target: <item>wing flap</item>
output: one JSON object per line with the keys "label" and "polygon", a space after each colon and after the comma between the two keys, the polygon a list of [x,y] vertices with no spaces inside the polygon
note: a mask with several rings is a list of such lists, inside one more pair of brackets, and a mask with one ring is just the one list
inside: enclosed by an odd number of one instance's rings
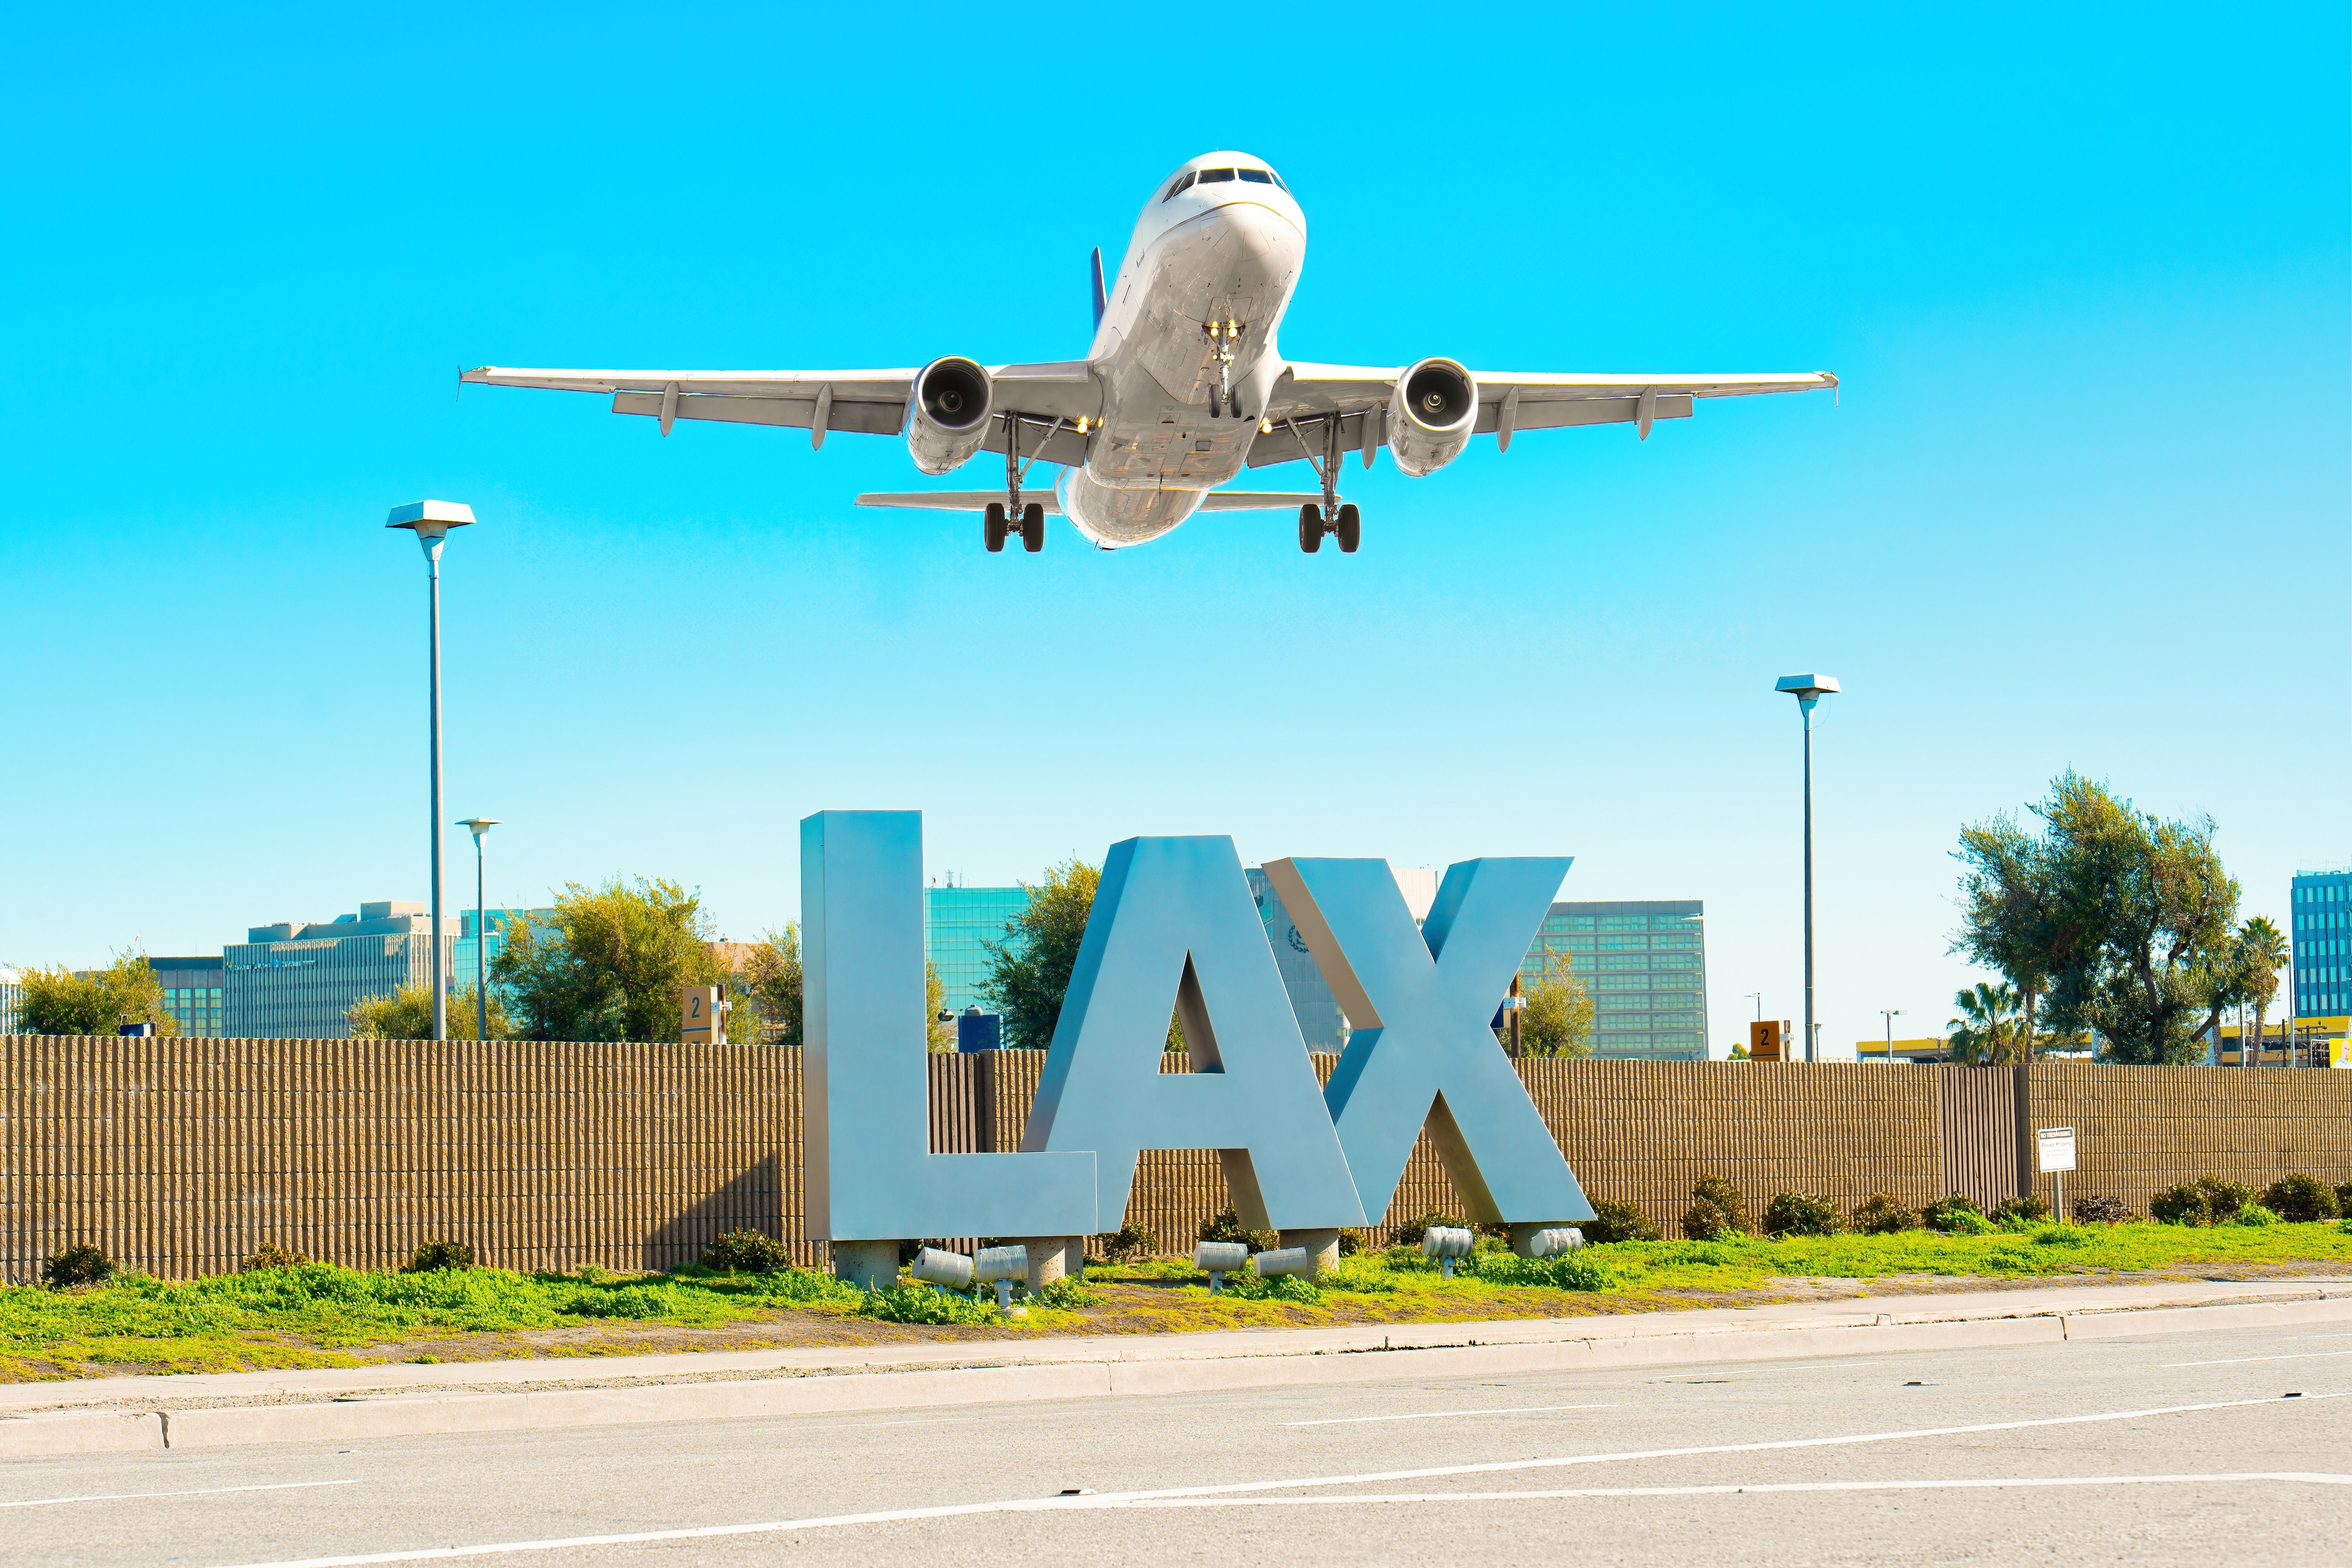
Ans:
{"label": "wing flap", "polygon": [[[1005,499],[1004,489],[990,490],[899,492],[869,492],[856,496],[855,504],[863,507],[929,510],[982,511],[992,503],[1002,503]],[[1024,490],[1024,502],[1040,504],[1045,515],[1060,515],[1058,499],[1049,490],[1032,492]]]}
{"label": "wing flap", "polygon": [[[676,403],[675,418],[810,429],[814,422],[816,400],[680,392]],[[856,401],[837,395],[828,406],[827,431],[895,436],[900,431],[904,417],[904,403]],[[613,413],[661,417],[665,394],[622,391],[614,395]]]}

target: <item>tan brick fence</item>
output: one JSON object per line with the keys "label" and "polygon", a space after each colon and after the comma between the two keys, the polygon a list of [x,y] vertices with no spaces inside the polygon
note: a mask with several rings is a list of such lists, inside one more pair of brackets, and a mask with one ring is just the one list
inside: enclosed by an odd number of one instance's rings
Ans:
{"label": "tan brick fence", "polygon": [[[91,1241],[129,1265],[173,1279],[226,1271],[265,1242],[356,1267],[395,1266],[425,1239],[467,1240],[486,1262],[522,1268],[650,1269],[693,1259],[721,1231],[748,1226],[783,1237],[804,1263],[821,1260],[801,1228],[800,1052],[759,1046],[0,1037],[0,1281],[25,1282],[59,1246]],[[2043,1066],[2026,1069],[1826,1065],[1526,1060],[1518,1064],[1533,1098],[1592,1198],[1633,1200],[1671,1234],[1698,1174],[1724,1174],[1759,1203],[1782,1187],[1816,1192],[1847,1207],[1879,1191],[1915,1205],[1958,1190],[1989,1205],[2021,1190],[2034,1126],[2074,1124],[2083,1155],[2069,1194],[2113,1194],[2143,1211],[2149,1193],[2210,1171],[2257,1184],[2293,1169],[2352,1180],[2352,1072]],[[930,1058],[930,1143],[939,1152],[1017,1149],[1043,1057],[1007,1052]],[[1228,1199],[1213,1153],[1172,1150],[1145,1153],[1129,1213],[1177,1249]],[[1408,1169],[1387,1223],[1459,1205],[1425,1138]]]}

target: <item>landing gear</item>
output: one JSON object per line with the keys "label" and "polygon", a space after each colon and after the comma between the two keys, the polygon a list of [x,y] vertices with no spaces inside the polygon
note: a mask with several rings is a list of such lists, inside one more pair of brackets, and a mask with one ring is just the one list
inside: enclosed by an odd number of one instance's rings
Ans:
{"label": "landing gear", "polygon": [[1045,541],[1044,510],[1041,503],[1030,503],[1022,508],[1020,528],[1024,549],[1028,553],[1041,552]]}
{"label": "landing gear", "polygon": [[1204,323],[1202,330],[1217,375],[1217,383],[1209,398],[1209,417],[1221,417],[1229,408],[1232,417],[1243,418],[1238,389],[1232,385],[1232,374],[1237,345],[1246,330],[1230,318],[1221,323],[1213,320]]}
{"label": "landing gear", "polygon": [[1299,517],[1299,543],[1303,552],[1312,554],[1318,552],[1325,531],[1320,510],[1311,502],[1301,506]]}
{"label": "landing gear", "polygon": [[[1022,460],[1022,426],[1018,416],[1006,418],[1006,500],[988,502],[984,510],[984,545],[989,552],[1002,552],[1008,538],[1017,532],[1027,553],[1041,552],[1045,541],[1045,510],[1041,502],[1023,503],[1021,488],[1029,464]],[[1060,431],[1066,420],[1057,418],[1039,443],[1040,449]],[[1028,462],[1036,460],[1034,452]]]}
{"label": "landing gear", "polygon": [[[1322,483],[1323,501],[1319,507],[1312,503],[1302,505],[1299,515],[1300,546],[1304,552],[1316,553],[1325,534],[1336,535],[1342,553],[1356,553],[1360,541],[1360,514],[1356,504],[1339,502],[1337,486],[1339,418],[1327,417],[1324,457],[1317,462],[1310,447],[1306,454]],[[1305,447],[1305,439],[1291,424],[1291,433]]]}
{"label": "landing gear", "polygon": [[1344,553],[1356,553],[1360,537],[1360,525],[1359,509],[1353,502],[1339,506],[1336,521],[1332,530],[1338,540],[1340,551]]}
{"label": "landing gear", "polygon": [[1007,514],[1003,503],[991,501],[985,508],[983,526],[984,546],[989,552],[1002,552],[1008,534]]}
{"label": "landing gear", "polygon": [[1237,419],[1244,417],[1242,408],[1239,389],[1232,391],[1229,403],[1232,416]]}

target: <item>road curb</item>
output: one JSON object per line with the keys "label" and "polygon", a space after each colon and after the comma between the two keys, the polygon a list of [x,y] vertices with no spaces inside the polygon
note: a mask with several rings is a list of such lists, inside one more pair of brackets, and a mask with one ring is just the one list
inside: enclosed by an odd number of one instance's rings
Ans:
{"label": "road curb", "polygon": [[1865,1321],[1673,1331],[1672,1320],[1586,1321],[1549,1340],[1479,1343],[1480,1332],[1526,1331],[1526,1324],[1422,1325],[1416,1342],[1449,1330],[1465,1337],[1453,1342],[1309,1349],[1272,1337],[1263,1353],[1194,1354],[1180,1342],[1122,1347],[1118,1354],[1020,1364],[887,1371],[827,1370],[638,1386],[395,1393],[289,1403],[142,1411],[62,1411],[0,1418],[0,1458],[246,1446],[950,1407],[1017,1401],[1133,1397],[1436,1377],[1692,1366],[2106,1340],[2138,1335],[2352,1321],[2352,1298],[2324,1297],[2280,1301],[2018,1312],[1902,1321],[1880,1311]]}

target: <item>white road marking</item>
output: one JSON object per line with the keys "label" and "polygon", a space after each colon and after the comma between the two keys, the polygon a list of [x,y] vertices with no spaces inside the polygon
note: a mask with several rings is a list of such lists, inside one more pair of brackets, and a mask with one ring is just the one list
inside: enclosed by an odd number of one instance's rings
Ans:
{"label": "white road marking", "polygon": [[115,1500],[216,1495],[359,1484],[356,1478],[334,1479],[117,1494],[93,1494],[28,1500],[0,1500],[0,1508],[22,1508]]}
{"label": "white road marking", "polygon": [[1587,1404],[1559,1406],[1488,1408],[1400,1414],[1343,1418],[1322,1418],[1282,1423],[1285,1427],[1300,1427],[1346,1424],[1356,1424],[1510,1414],[1546,1413],[1617,1408],[1615,1404]]}
{"label": "white road marking", "polygon": [[2310,1352],[2295,1352],[2174,1363],[2163,1363],[2165,1369],[2281,1361],[2284,1360],[2352,1356],[2352,1350],[2342,1351]]}
{"label": "white road marking", "polygon": [[[747,1523],[337,1555],[236,1565],[239,1568],[362,1568],[366,1565],[767,1533],[1002,1513],[1113,1508],[1179,1499],[1228,1497],[1243,1493],[1401,1481],[1686,1457],[1794,1450],[1933,1437],[2035,1429],[2290,1404],[2273,1396],[2001,1422],[1837,1436],[1460,1464],[1317,1478],[1297,1478],[1105,1493],[1095,1496],[1035,1498],[925,1507]],[[2352,1396],[2338,1393],[2304,1395],[2291,1404]]]}
{"label": "white road marking", "polygon": [[1122,1505],[1134,1508],[1169,1508],[1436,1502],[1577,1499],[1640,1498],[1856,1491],[2032,1488],[2265,1481],[2352,1486],[2352,1473],[2268,1471],[2166,1475],[1902,1479],[1576,1489],[1551,1489],[1484,1492],[1380,1493],[1298,1497],[1239,1497],[1139,1500]]}

